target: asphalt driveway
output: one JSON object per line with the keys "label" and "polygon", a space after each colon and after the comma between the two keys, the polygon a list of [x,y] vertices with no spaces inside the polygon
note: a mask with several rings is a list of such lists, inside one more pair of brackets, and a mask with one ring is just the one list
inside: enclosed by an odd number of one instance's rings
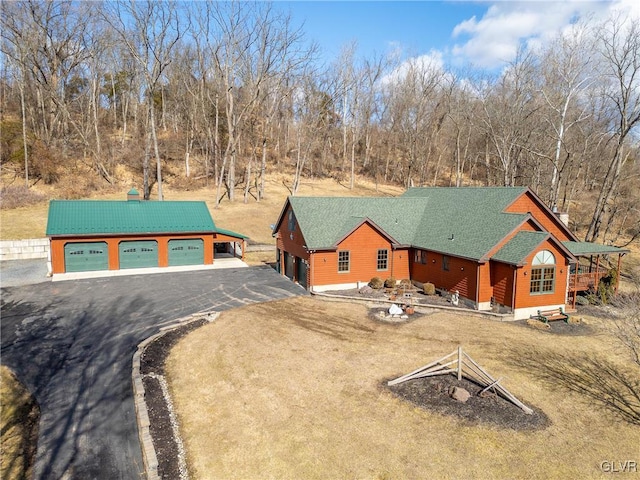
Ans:
{"label": "asphalt driveway", "polygon": [[305,293],[302,289],[267,266],[165,274],[118,277],[61,282],[48,282],[2,289],[1,332],[1,359],[34,394],[41,408],[40,430],[35,470],[36,479],[132,479],[145,477],[138,438],[131,382],[131,362],[138,343],[177,319],[202,310],[224,310],[252,303],[278,299]]}

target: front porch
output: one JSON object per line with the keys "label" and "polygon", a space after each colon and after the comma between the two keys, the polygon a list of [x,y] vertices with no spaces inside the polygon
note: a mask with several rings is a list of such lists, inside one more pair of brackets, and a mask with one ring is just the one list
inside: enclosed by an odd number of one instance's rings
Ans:
{"label": "front porch", "polygon": [[[568,289],[567,293],[568,297],[568,307],[575,311],[577,297],[579,292],[597,291],[600,281],[604,278],[610,275],[611,270],[615,269],[618,273],[615,280],[614,291],[618,290],[622,256],[624,256],[629,250],[587,242],[562,242],[577,259],[578,263],[572,265],[569,277]],[[611,257],[617,254],[617,259]]]}

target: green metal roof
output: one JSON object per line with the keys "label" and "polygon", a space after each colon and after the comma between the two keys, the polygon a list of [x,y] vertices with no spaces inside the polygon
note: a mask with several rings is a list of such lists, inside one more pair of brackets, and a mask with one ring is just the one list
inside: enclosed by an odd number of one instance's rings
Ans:
{"label": "green metal roof", "polygon": [[364,220],[369,220],[383,230],[399,244],[428,249],[447,254],[480,260],[502,239],[525,221],[528,215],[504,213],[504,209],[527,189],[523,187],[505,188],[412,188],[400,197],[387,198],[325,197],[290,197],[289,201],[302,231],[308,250],[314,250],[335,248],[339,242]]}
{"label": "green metal roof", "polygon": [[79,200],[51,200],[49,208],[46,236],[77,235],[160,233],[188,233],[217,231],[213,220],[205,202],[190,201],[113,201]]}
{"label": "green metal roof", "polygon": [[575,256],[595,255],[606,254],[623,254],[629,252],[629,250],[623,249],[616,247],[587,242],[565,241],[561,243]]}
{"label": "green metal roof", "polygon": [[248,239],[249,237],[233,231],[219,228],[216,227],[215,230],[216,233],[222,234],[230,236],[239,238]]}
{"label": "green metal roof", "polygon": [[544,241],[549,237],[549,232],[544,232],[520,231],[498,251],[492,256],[492,260],[496,260],[501,262],[515,265],[519,265],[523,264],[526,257],[533,251]]}

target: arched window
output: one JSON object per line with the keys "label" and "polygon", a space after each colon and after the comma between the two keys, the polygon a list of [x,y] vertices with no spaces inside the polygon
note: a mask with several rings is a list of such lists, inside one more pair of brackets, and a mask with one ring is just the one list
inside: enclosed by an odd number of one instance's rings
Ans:
{"label": "arched window", "polygon": [[532,262],[530,286],[530,294],[545,294],[554,292],[555,284],[555,257],[551,251],[543,250],[536,254]]}

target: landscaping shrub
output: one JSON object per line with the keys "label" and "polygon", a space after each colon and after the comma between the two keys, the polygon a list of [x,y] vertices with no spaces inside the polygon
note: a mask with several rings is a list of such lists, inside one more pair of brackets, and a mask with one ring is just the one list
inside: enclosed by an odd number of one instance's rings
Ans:
{"label": "landscaping shrub", "polygon": [[576,304],[583,306],[587,306],[590,304],[589,299],[583,296],[577,296],[576,299]]}
{"label": "landscaping shrub", "polygon": [[429,295],[435,295],[436,291],[435,286],[433,283],[425,283],[424,282],[423,287],[424,294]]}
{"label": "landscaping shrub", "polygon": [[384,286],[387,288],[395,288],[397,283],[395,278],[393,277],[388,277],[384,282]]}
{"label": "landscaping shrub", "polygon": [[382,279],[379,277],[373,277],[368,284],[371,288],[375,289],[379,289],[383,287],[384,283]]}
{"label": "landscaping shrub", "polygon": [[13,209],[46,201],[47,197],[23,185],[17,186],[10,186],[12,185],[3,187],[0,191],[1,207],[7,209]]}
{"label": "landscaping shrub", "polygon": [[403,279],[401,280],[400,280],[399,284],[402,288],[409,289],[412,287],[412,284],[410,280],[408,279]]}
{"label": "landscaping shrub", "polygon": [[601,279],[599,283],[598,288],[597,294],[602,304],[608,304],[615,293],[615,286],[617,281],[618,273],[616,269],[610,269],[607,275]]}

